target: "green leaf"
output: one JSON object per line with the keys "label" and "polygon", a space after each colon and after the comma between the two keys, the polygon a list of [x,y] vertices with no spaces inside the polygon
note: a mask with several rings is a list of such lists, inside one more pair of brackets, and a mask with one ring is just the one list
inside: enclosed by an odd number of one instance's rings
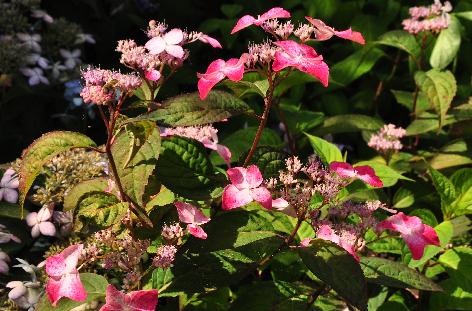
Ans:
{"label": "green leaf", "polygon": [[472,11],[467,11],[463,12],[454,12],[452,15],[468,20],[472,21]]}
{"label": "green leaf", "polygon": [[8,203],[9,202],[0,201],[0,217],[12,218],[16,219],[20,219],[22,218],[22,214],[18,204]]}
{"label": "green leaf", "polygon": [[160,292],[162,288],[169,285],[172,280],[174,276],[172,273],[171,269],[168,269],[158,268],[153,270],[152,275],[152,288],[154,289],[158,289],[159,293]]}
{"label": "green leaf", "polygon": [[[396,101],[411,111],[413,110],[414,94],[413,92],[400,91],[396,90],[391,90],[391,91],[395,97]],[[426,96],[421,92],[418,92],[418,95],[416,101],[416,113],[419,114],[424,111],[429,110],[431,107]]]}
{"label": "green leaf", "polygon": [[240,13],[243,8],[244,7],[238,4],[222,4],[220,8],[223,13],[224,14],[229,18],[234,18]]}
{"label": "green leaf", "polygon": [[92,224],[94,227],[98,227],[100,229],[121,224],[121,220],[126,214],[130,205],[124,202],[120,202],[117,197],[111,194],[103,192],[92,192],[84,195],[76,208],[77,212],[76,213],[77,220],[76,229],[80,230],[84,224],[84,222],[88,225]]}
{"label": "green leaf", "polygon": [[236,284],[256,270],[258,262],[275,251],[283,241],[274,230],[272,225],[264,216],[265,211],[259,210],[249,211],[242,209],[219,214],[203,227],[209,237],[204,240],[191,237],[181,248],[171,269],[174,276],[173,280],[168,286],[161,289],[160,295],[175,295],[183,290],[188,294],[202,292]]}
{"label": "green leaf", "polygon": [[309,140],[311,145],[316,153],[325,164],[328,164],[335,161],[343,162],[343,158],[341,152],[338,147],[331,143],[321,138],[305,133]]}
{"label": "green leaf", "polygon": [[317,277],[329,286],[350,303],[361,310],[366,310],[367,306],[367,291],[365,279],[361,269],[354,257],[332,242],[320,239],[316,239],[311,242],[311,247],[299,248],[299,253],[303,261],[307,266],[310,271],[314,273]]}
{"label": "green leaf", "polygon": [[346,86],[363,75],[369,72],[380,58],[385,55],[383,51],[372,46],[365,46],[365,47],[347,57],[347,58],[337,63],[330,68],[330,82],[331,88],[337,88]]}
{"label": "green leaf", "polygon": [[[406,128],[407,136],[411,136],[415,135],[422,134],[439,129],[440,125],[439,120],[435,117],[422,117],[415,120]],[[443,126],[456,122],[456,119],[454,117],[447,115],[442,125]]]}
{"label": "green leaf", "polygon": [[277,177],[279,175],[279,171],[285,169],[285,161],[288,157],[288,154],[279,149],[267,146],[257,147],[254,153],[249,164],[255,164],[260,170],[265,179],[273,177]]}
{"label": "green leaf", "polygon": [[441,70],[447,67],[454,59],[458,53],[461,42],[461,25],[458,19],[452,16],[448,27],[440,32],[433,49],[430,58],[430,63],[432,67]]}
{"label": "green leaf", "polygon": [[437,191],[441,199],[441,207],[444,215],[446,219],[451,216],[451,212],[449,208],[452,203],[456,197],[456,193],[454,184],[445,176],[438,171],[433,168],[429,168],[429,172],[431,176],[433,184]]}
{"label": "green leaf", "polygon": [[52,306],[47,297],[47,295],[43,295],[39,303],[36,307],[36,310],[47,310],[64,311],[68,311],[83,305],[91,303],[93,301],[104,301],[106,290],[107,285],[108,287],[108,281],[102,276],[96,274],[90,273],[80,273],[80,277],[81,281],[84,286],[87,293],[86,301],[80,302],[74,301],[67,298],[61,298],[58,303],[55,307]]}
{"label": "green leaf", "polygon": [[364,275],[368,282],[370,282],[391,287],[404,288],[415,288],[420,290],[433,291],[439,291],[442,289],[431,280],[426,277],[415,270],[410,268],[402,263],[382,258],[372,257],[362,257],[360,263]]}
{"label": "green leaf", "polygon": [[296,107],[292,105],[281,105],[280,108],[283,112],[284,117],[288,126],[291,135],[296,135],[309,130],[317,126],[322,123],[324,117],[324,113],[305,110],[301,110]]}
{"label": "green leaf", "polygon": [[406,52],[413,57],[416,62],[419,58],[421,53],[421,48],[414,35],[402,30],[395,30],[386,33],[382,35],[376,43],[378,44],[385,45],[398,48]]}
{"label": "green leaf", "polygon": [[459,170],[458,170],[452,175],[450,179],[456,190],[457,197],[452,204],[452,210],[453,216],[458,216],[472,213],[472,168],[464,168]]}
{"label": "green leaf", "polygon": [[264,98],[269,87],[269,84],[267,80],[261,80],[252,82],[250,81],[245,81],[243,80],[239,81],[223,80],[222,84],[230,89],[234,92],[237,97],[242,97],[249,94],[256,94]]}
{"label": "green leaf", "polygon": [[198,93],[193,93],[181,95],[171,98],[163,102],[163,106],[156,110],[129,120],[128,122],[133,122],[141,120],[148,120],[157,122],[161,126],[169,127],[201,125],[218,122],[239,114],[252,112],[251,108],[244,102],[238,98],[228,93],[221,91],[211,91],[205,99],[201,100]]}
{"label": "green leaf", "polygon": [[162,186],[160,190],[146,205],[146,210],[149,210],[157,206],[161,207],[173,203],[175,199],[175,196],[173,192],[163,186]]}
{"label": "green leaf", "polygon": [[[257,127],[250,127],[238,130],[225,137],[220,143],[230,149],[232,156],[232,161],[236,161],[241,158],[244,153],[248,152],[251,147],[257,131]],[[280,147],[283,143],[279,136],[279,134],[270,128],[264,129],[260,138],[258,146],[265,146]],[[216,153],[212,152],[210,159],[211,159],[213,164],[217,165],[221,165],[225,163],[223,159]]]}
{"label": "green leaf", "polygon": [[162,149],[157,166],[157,176],[159,181],[168,189],[177,194],[190,199],[207,199],[211,197],[211,193],[218,184],[218,180],[213,167],[202,144],[195,140],[177,136],[172,136],[162,140]]}
{"label": "green leaf", "polygon": [[441,128],[444,124],[447,112],[457,91],[457,84],[454,75],[449,71],[442,72],[436,69],[432,69],[426,72],[419,71],[415,73],[415,80],[419,88],[427,97],[431,105],[439,116],[439,128]]}
{"label": "green leaf", "polygon": [[402,188],[398,189],[394,196],[393,201],[393,207],[396,208],[406,208],[412,205],[415,201],[414,194],[412,190],[407,188]]}
{"label": "green leaf", "polygon": [[355,166],[360,166],[367,165],[373,168],[377,176],[381,179],[383,183],[383,187],[389,187],[395,185],[400,179],[412,181],[412,180],[402,175],[395,170],[386,165],[379,162],[373,161],[363,161],[355,164]]}
{"label": "green leaf", "polygon": [[147,121],[140,121],[124,125],[116,135],[113,143],[111,149],[115,162],[118,174],[125,193],[141,206],[143,206],[143,197],[150,178],[155,169],[159,155],[161,146],[159,129],[153,122]]}
{"label": "green leaf", "polygon": [[377,118],[371,117],[366,115],[350,114],[344,114],[325,118],[323,124],[315,129],[314,133],[319,136],[330,134],[345,133],[363,131],[377,131],[384,125],[383,121]]}
{"label": "green leaf", "polygon": [[61,152],[74,148],[96,146],[94,142],[88,137],[79,133],[63,131],[56,131],[45,134],[36,140],[23,152],[22,159],[22,164],[19,173],[20,184],[19,185],[19,204],[22,209],[23,207],[26,196],[36,177],[40,174],[42,167],[45,163]]}
{"label": "green leaf", "polygon": [[95,178],[97,179],[88,180],[83,182],[76,185],[68,191],[66,193],[64,197],[63,210],[66,211],[74,210],[78,205],[83,196],[91,192],[100,192],[105,191],[108,185],[108,180],[105,178]]}

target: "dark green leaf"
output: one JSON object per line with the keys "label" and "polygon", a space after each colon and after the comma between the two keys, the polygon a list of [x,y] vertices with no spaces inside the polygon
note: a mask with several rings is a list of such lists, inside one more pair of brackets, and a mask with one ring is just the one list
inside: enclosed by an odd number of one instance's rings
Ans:
{"label": "dark green leaf", "polygon": [[382,120],[365,115],[349,114],[345,114],[343,115],[339,115],[326,118],[321,126],[317,127],[314,131],[315,134],[319,136],[330,134],[353,132],[364,131],[376,131],[380,129],[384,124]]}
{"label": "dark green leaf", "polygon": [[285,169],[285,161],[288,156],[288,154],[276,148],[265,146],[256,148],[249,164],[255,164],[260,170],[265,179],[278,176],[279,175],[279,171]]}
{"label": "dark green leaf", "polygon": [[421,48],[414,35],[411,34],[403,30],[395,30],[386,33],[380,37],[377,43],[380,44],[395,47],[404,51],[411,55],[416,61],[420,58]]}

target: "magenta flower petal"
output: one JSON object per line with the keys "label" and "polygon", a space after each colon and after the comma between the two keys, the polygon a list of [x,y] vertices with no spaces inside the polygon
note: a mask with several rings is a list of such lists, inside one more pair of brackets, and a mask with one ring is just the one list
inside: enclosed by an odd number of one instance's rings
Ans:
{"label": "magenta flower petal", "polygon": [[223,193],[222,200],[222,208],[225,210],[230,210],[236,208],[241,207],[252,202],[253,198],[249,190],[248,189],[240,190],[232,184],[226,186]]}
{"label": "magenta flower petal", "polygon": [[431,227],[422,223],[421,219],[415,216],[408,216],[401,212],[392,216],[391,216],[379,224],[377,228],[380,229],[386,229],[400,233],[401,236],[411,251],[413,259],[418,260],[423,256],[425,247],[428,245],[434,245],[439,246],[440,242],[435,230]]}
{"label": "magenta flower petal", "polygon": [[339,37],[345,39],[350,40],[354,42],[358,43],[362,45],[365,45],[365,40],[360,32],[352,31],[352,29],[350,27],[349,29],[342,31],[335,31],[334,34]]}
{"label": "magenta flower petal", "polygon": [[81,282],[80,277],[78,273],[73,273],[64,275],[60,279],[56,279],[52,277],[50,277],[46,285],[46,290],[48,297],[54,307],[56,305],[60,298],[65,297],[75,301],[84,301],[87,296],[86,290]]}
{"label": "magenta flower petal", "polygon": [[357,254],[354,249],[353,245],[345,241],[337,234],[334,231],[330,226],[326,225],[321,225],[317,232],[317,237],[326,240],[330,241],[338,245],[348,252],[350,254],[358,261],[360,260],[359,256]]}
{"label": "magenta flower petal", "polygon": [[231,182],[236,188],[240,190],[244,189],[249,188],[248,181],[247,183],[246,177],[247,169],[242,167],[234,167],[236,168],[231,168],[227,170],[227,173],[229,178]]}
{"label": "magenta flower petal", "polygon": [[146,71],[145,72],[145,78],[151,81],[156,81],[160,79],[161,75],[159,71],[155,69],[152,70]]}
{"label": "magenta flower petal", "polygon": [[333,28],[327,25],[321,20],[306,16],[305,18],[316,28],[316,40],[321,41],[328,40],[334,35],[338,37],[352,41],[363,45],[365,44],[365,40],[360,32],[352,31],[352,29],[350,28],[346,30],[341,31],[337,31]]}
{"label": "magenta flower petal", "polygon": [[254,188],[258,187],[262,184],[263,180],[263,177],[259,169],[256,165],[252,165],[247,168],[247,170],[245,176],[247,183],[250,188]]}
{"label": "magenta flower petal", "polygon": [[187,229],[191,235],[201,239],[205,239],[207,238],[207,234],[206,233],[199,225],[193,224],[189,224],[187,227]]}
{"label": "magenta flower petal", "polygon": [[253,25],[256,20],[253,16],[247,15],[245,15],[239,19],[234,27],[231,32],[231,34],[233,34],[243,29],[252,25]]}
{"label": "magenta flower petal", "polygon": [[222,48],[222,46],[219,41],[207,35],[204,34],[200,36],[199,39],[201,42],[209,44],[213,47],[216,48]]}
{"label": "magenta flower petal", "polygon": [[224,74],[231,80],[234,81],[239,81],[243,78],[244,70],[245,54],[243,54],[240,59],[234,58],[230,59],[226,62],[225,67],[223,70]]}
{"label": "magenta flower petal", "polygon": [[335,172],[340,176],[344,178],[351,178],[356,176],[356,174],[353,168],[349,163],[334,161],[330,163],[330,170],[334,171]]}
{"label": "magenta flower petal", "polygon": [[204,224],[210,221],[210,218],[206,217],[199,209],[192,205],[188,203],[180,202],[175,202],[174,204],[176,207],[178,212],[179,218],[179,220],[185,223],[190,224],[194,224],[199,225]]}
{"label": "magenta flower petal", "polygon": [[260,24],[265,21],[269,19],[280,18],[290,18],[291,16],[290,12],[280,7],[276,7],[272,8],[265,13],[260,16],[260,18],[258,18]]}
{"label": "magenta flower petal", "polygon": [[231,152],[228,147],[225,146],[220,144],[216,144],[216,151],[223,159],[229,168],[230,166],[231,168]]}
{"label": "magenta flower petal", "polygon": [[271,194],[267,188],[263,187],[259,187],[250,190],[252,198],[257,202],[261,204],[264,208],[269,209],[273,208],[272,207],[272,199]]}
{"label": "magenta flower petal", "polygon": [[106,304],[101,307],[100,311],[124,311],[128,310],[143,311],[154,311],[157,305],[158,301],[158,290],[144,290],[134,291],[126,294],[118,290],[112,285],[108,285],[106,292]]}
{"label": "magenta flower petal", "polygon": [[376,176],[374,169],[373,169],[369,166],[355,166],[354,169],[357,175],[357,177],[366,183],[374,187],[381,187],[383,186],[383,182],[381,180],[378,176]]}

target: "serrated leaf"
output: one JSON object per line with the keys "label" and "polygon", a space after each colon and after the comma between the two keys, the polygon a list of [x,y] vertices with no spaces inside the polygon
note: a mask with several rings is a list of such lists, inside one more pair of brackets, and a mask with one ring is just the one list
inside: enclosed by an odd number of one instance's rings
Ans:
{"label": "serrated leaf", "polygon": [[126,213],[128,209],[128,203],[120,202],[118,198],[111,194],[103,192],[90,192],[81,197],[76,210],[76,229],[81,230],[84,224],[91,224],[101,229],[113,225],[121,223],[121,219]]}
{"label": "serrated leaf", "polygon": [[263,146],[256,148],[254,153],[249,164],[255,164],[260,170],[265,179],[278,176],[279,175],[279,171],[285,168],[285,161],[288,156],[288,154],[279,149],[271,147]]}
{"label": "serrated leaf", "polygon": [[461,42],[461,25],[458,19],[454,17],[451,17],[450,22],[447,28],[442,30],[439,35],[433,48],[430,58],[430,63],[432,67],[441,70],[447,67],[454,59],[458,53]]}
{"label": "serrated leaf", "polygon": [[80,147],[87,147],[96,146],[94,142],[88,137],[80,133],[63,131],[56,131],[45,134],[36,140],[23,152],[21,166],[19,173],[19,204],[22,209],[27,194],[35,179],[39,175],[44,164],[58,154],[69,149]]}
{"label": "serrated leaf", "polygon": [[407,188],[401,188],[399,189],[398,189],[394,196],[393,201],[393,207],[396,208],[406,208],[412,205],[415,201],[415,199],[414,194],[412,190]]}
{"label": "serrated leaf", "polygon": [[81,198],[86,194],[92,192],[98,192],[105,191],[108,185],[108,182],[106,178],[95,178],[97,179],[88,180],[78,184],[68,191],[66,193],[64,197],[63,210],[66,211],[74,210],[80,202]]}
{"label": "serrated leaf", "polygon": [[157,164],[157,176],[160,182],[167,188],[175,193],[191,199],[207,199],[211,197],[211,193],[218,184],[218,179],[204,147],[200,142],[187,138],[176,136],[172,136],[162,140],[162,149],[160,157]]}
{"label": "serrated leaf", "polygon": [[402,263],[382,258],[372,257],[362,257],[360,263],[362,269],[367,281],[381,285],[400,288],[415,288],[420,290],[433,291],[439,291],[442,289],[431,280],[415,270],[410,268]]}
{"label": "serrated leaf", "polygon": [[318,156],[319,156],[323,163],[328,164],[335,161],[343,162],[343,158],[341,152],[337,146],[321,138],[305,133],[309,140],[311,145]]}
{"label": "serrated leaf", "polygon": [[385,45],[398,48],[406,52],[413,57],[416,61],[420,58],[421,48],[414,35],[411,34],[403,30],[395,30],[386,33],[379,37],[379,40],[375,43]]}
{"label": "serrated leaf", "polygon": [[431,176],[433,184],[437,191],[441,199],[441,208],[447,220],[451,215],[450,206],[456,197],[456,192],[455,187],[451,181],[445,176],[441,173],[433,168],[429,168],[429,172]]}
{"label": "serrated leaf", "polygon": [[46,310],[65,311],[69,311],[80,306],[91,303],[93,301],[104,301],[106,290],[107,285],[108,287],[108,281],[102,276],[92,273],[80,273],[80,277],[81,281],[84,286],[87,293],[86,301],[80,302],[74,301],[67,298],[61,298],[55,307],[52,306],[47,297],[47,295],[43,295],[40,301],[36,307],[36,310]]}
{"label": "serrated leaf", "polygon": [[330,134],[343,133],[363,131],[377,131],[384,125],[383,121],[377,118],[371,117],[366,115],[354,114],[344,114],[325,118],[323,124],[315,129],[314,133],[319,136]]}
{"label": "serrated leaf", "polygon": [[314,273],[317,277],[338,293],[343,298],[356,307],[362,310],[367,310],[367,289],[365,279],[362,271],[358,263],[353,256],[348,253],[343,249],[332,242],[320,239],[316,239],[311,242],[311,247],[298,248],[300,256],[310,271]]}
{"label": "serrated leaf", "polygon": [[[143,197],[150,178],[154,171],[156,166],[160,151],[160,135],[158,127],[152,122],[146,120],[127,124],[116,134],[111,149],[116,165],[118,174],[125,193],[141,206],[143,206]],[[138,137],[139,144],[135,141]]]}
{"label": "serrated leaf", "polygon": [[427,97],[431,105],[439,116],[439,129],[444,125],[447,112],[457,91],[457,84],[454,75],[449,71],[442,72],[436,69],[432,69],[426,72],[419,71],[415,73],[415,81],[420,89]]}
{"label": "serrated leaf", "polygon": [[238,97],[242,97],[248,94],[256,94],[264,98],[269,87],[269,84],[267,80],[261,80],[252,82],[243,80],[239,81],[223,80],[222,84],[230,89]]}
{"label": "serrated leaf", "polygon": [[142,115],[128,121],[133,122],[143,120],[155,121],[160,126],[169,127],[202,125],[221,121],[233,116],[252,111],[250,107],[243,101],[231,94],[221,91],[214,90],[210,92],[204,100],[201,100],[198,93],[193,93],[176,96],[167,100],[162,103],[163,106],[156,110]]}
{"label": "serrated leaf", "polygon": [[[409,92],[396,90],[391,90],[391,91],[395,97],[396,101],[411,111],[413,110],[414,94],[413,92]],[[424,111],[429,110],[431,107],[426,96],[421,92],[418,92],[418,95],[416,101],[416,113],[417,115]]]}
{"label": "serrated leaf", "polygon": [[151,280],[153,289],[158,289],[159,293],[161,290],[161,288],[166,287],[169,285],[172,280],[174,276],[172,273],[171,269],[168,269],[158,268],[153,270],[152,274],[152,278]]}

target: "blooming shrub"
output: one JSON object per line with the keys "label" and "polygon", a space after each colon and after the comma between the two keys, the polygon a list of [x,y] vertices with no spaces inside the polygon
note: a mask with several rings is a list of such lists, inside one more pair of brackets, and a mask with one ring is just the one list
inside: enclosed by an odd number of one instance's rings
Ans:
{"label": "blooming shrub", "polygon": [[[211,61],[204,73],[194,73],[198,82],[194,92],[161,99],[162,87],[189,62],[192,44],[198,41],[210,48],[223,49],[219,41],[202,32],[192,32],[151,20],[145,32],[147,39],[142,43],[129,39],[119,41],[116,49],[127,72],[88,66],[82,69],[81,99],[96,110],[104,125],[106,140],[102,146],[79,132],[55,131],[42,135],[23,152],[21,159],[2,172],[0,216],[8,221],[0,226],[0,243],[8,247],[0,252],[0,273],[7,276],[5,301],[18,308],[32,310],[273,310],[324,310],[345,309],[374,310],[395,304],[437,308],[444,297],[452,299],[454,308],[463,309],[467,306],[470,283],[460,283],[458,263],[470,259],[470,248],[463,245],[468,238],[472,171],[468,168],[456,170],[448,177],[437,170],[472,163],[462,157],[458,163],[440,159],[468,145],[464,141],[444,147],[440,153],[418,148],[423,141],[444,133],[452,124],[470,120],[470,103],[452,106],[458,85],[443,56],[434,56],[444,32],[450,31],[452,5],[436,2],[430,7],[409,9],[412,20],[402,23],[407,31],[393,30],[371,43],[356,29],[338,30],[309,15],[298,27],[291,19],[292,13],[279,6],[257,16],[245,15],[234,22],[232,36],[252,28],[270,37],[250,44],[245,52],[232,58]],[[355,59],[373,49],[383,54],[379,47],[398,48],[398,54],[407,52],[414,75],[413,92],[393,92],[411,112],[411,123],[405,128],[364,115],[325,116],[290,104],[297,86],[315,82],[321,94],[340,87],[339,68],[320,52],[327,40],[339,40],[339,45],[353,44],[357,50],[347,59]],[[374,155],[368,160],[356,161],[355,150],[334,144],[339,133],[362,132],[363,148]],[[33,265],[20,258],[12,259],[23,249],[39,249],[44,257]],[[436,40],[430,58],[431,70],[423,71],[429,40]],[[410,24],[430,22],[436,16],[449,21],[420,29]],[[241,121],[258,125],[233,132],[230,124]],[[9,272],[14,261],[29,276],[21,278]],[[439,201],[437,211],[412,206]],[[466,298],[459,300],[455,284],[460,284]],[[386,85],[380,81],[374,103]],[[279,133],[270,128],[274,118],[279,125]]]}

